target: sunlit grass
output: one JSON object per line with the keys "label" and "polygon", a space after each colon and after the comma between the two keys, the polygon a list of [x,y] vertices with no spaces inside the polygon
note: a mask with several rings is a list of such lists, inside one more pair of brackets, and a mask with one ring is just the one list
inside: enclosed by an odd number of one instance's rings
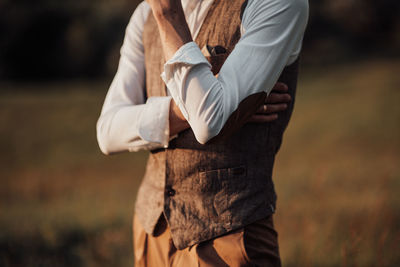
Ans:
{"label": "sunlit grass", "polygon": [[[275,225],[279,233],[280,250],[284,266],[400,266],[400,164],[400,104],[400,78],[397,73],[400,68],[400,62],[375,61],[354,64],[330,69],[306,70],[301,75],[294,114],[276,163],[274,179],[278,196],[278,207],[275,219]],[[95,137],[95,125],[108,85],[103,82],[90,83],[73,82],[65,84],[50,84],[30,85],[0,84],[0,228],[0,266],[127,266],[132,264],[131,220],[136,192],[142,176],[147,153],[128,153],[107,157],[100,154]]]}
{"label": "sunlit grass", "polygon": [[280,234],[281,255],[286,266],[398,266],[400,259],[400,200],[398,196],[400,189],[400,125],[399,92],[400,79],[396,73],[400,63],[368,62],[363,64],[352,66],[346,66],[342,69],[328,70],[322,75],[316,75],[309,71],[302,76],[294,115],[285,137],[284,145],[278,157],[275,173],[275,182],[278,193],[278,211],[276,217],[276,226]]}

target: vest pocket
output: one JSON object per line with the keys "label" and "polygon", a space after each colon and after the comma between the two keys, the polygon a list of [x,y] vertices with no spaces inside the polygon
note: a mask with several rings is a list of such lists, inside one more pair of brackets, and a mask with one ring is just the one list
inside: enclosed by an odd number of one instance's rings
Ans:
{"label": "vest pocket", "polygon": [[205,45],[201,50],[201,51],[212,67],[211,71],[212,71],[214,75],[217,75],[228,56],[229,54],[225,48],[221,46],[213,46]]}
{"label": "vest pocket", "polygon": [[205,57],[211,65],[212,67],[211,71],[212,71],[214,75],[217,75],[222,67],[222,66],[227,58],[228,57],[228,53],[223,53],[225,54],[221,54],[213,56],[207,56]]}
{"label": "vest pocket", "polygon": [[242,165],[240,166],[213,170],[201,172],[199,174],[199,179],[200,191],[205,194],[209,197],[213,199],[212,203],[216,212],[219,217],[238,203],[243,196],[247,186],[246,180],[247,172],[246,166]]}

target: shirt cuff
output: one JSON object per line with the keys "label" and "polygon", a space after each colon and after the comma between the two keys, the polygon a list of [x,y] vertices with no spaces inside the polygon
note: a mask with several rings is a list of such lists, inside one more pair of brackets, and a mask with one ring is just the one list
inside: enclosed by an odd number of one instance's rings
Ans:
{"label": "shirt cuff", "polygon": [[172,58],[167,61],[164,65],[164,70],[161,76],[167,87],[171,95],[180,109],[184,117],[189,121],[189,117],[186,109],[184,105],[184,101],[182,96],[185,95],[183,91],[184,89],[184,78],[187,75],[182,75],[182,72],[188,72],[190,68],[196,65],[203,64],[207,64],[211,70],[211,65],[204,56],[198,46],[195,42],[189,42],[184,45],[178,49]]}
{"label": "shirt cuff", "polygon": [[146,103],[146,107],[141,115],[138,132],[140,137],[144,140],[155,145],[160,147],[167,148],[170,139],[169,136],[169,113],[171,97],[167,96],[167,97],[149,97]]}

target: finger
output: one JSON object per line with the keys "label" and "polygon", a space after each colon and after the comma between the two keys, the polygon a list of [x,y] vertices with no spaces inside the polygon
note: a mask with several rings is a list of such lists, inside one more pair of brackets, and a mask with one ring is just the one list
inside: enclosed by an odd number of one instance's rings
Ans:
{"label": "finger", "polygon": [[288,91],[288,87],[285,83],[279,82],[277,82],[273,88],[272,91],[277,91],[283,93]]}
{"label": "finger", "polygon": [[268,113],[268,107],[271,105],[269,105],[263,104],[265,105],[261,105],[257,110],[256,113],[259,113],[264,114]]}
{"label": "finger", "polygon": [[250,117],[248,121],[250,123],[263,123],[275,121],[278,117],[278,115],[276,114],[263,115],[255,114]]}
{"label": "finger", "polygon": [[268,96],[265,101],[265,103],[269,104],[270,103],[287,103],[291,101],[291,96],[288,94],[275,93],[271,92]]}
{"label": "finger", "polygon": [[287,109],[288,105],[284,103],[280,103],[282,104],[272,104],[264,105],[260,106],[260,107],[257,111],[257,113],[267,114],[276,113],[283,111]]}

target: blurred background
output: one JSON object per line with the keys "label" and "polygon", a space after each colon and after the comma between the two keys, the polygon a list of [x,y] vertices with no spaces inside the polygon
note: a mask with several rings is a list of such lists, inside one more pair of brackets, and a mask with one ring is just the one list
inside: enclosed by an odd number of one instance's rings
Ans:
{"label": "blurred background", "polygon": [[[0,0],[0,266],[133,266],[131,223],[136,192],[144,171],[147,152],[121,154],[108,157],[102,155],[96,143],[95,126],[106,93],[116,70],[125,29],[131,15],[139,1],[118,0],[108,1]],[[274,221],[279,233],[280,250],[284,266],[400,266],[400,56],[400,2],[396,0],[310,0],[310,20],[304,43],[301,73],[295,111],[276,162],[274,178],[278,195],[278,209]]]}

